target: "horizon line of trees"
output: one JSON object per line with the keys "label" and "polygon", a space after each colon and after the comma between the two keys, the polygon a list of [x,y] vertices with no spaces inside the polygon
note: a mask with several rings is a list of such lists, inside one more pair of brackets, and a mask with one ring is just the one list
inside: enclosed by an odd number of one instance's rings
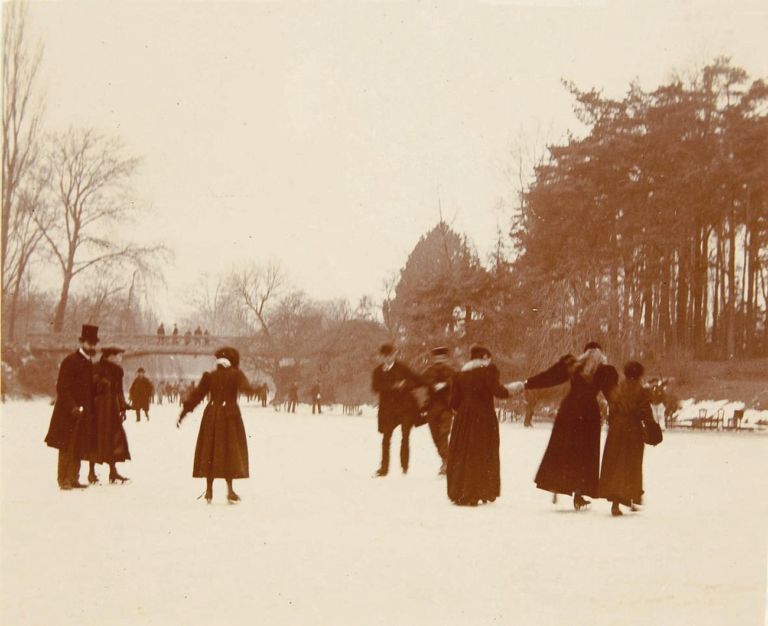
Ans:
{"label": "horizon line of trees", "polygon": [[[764,79],[753,80],[727,58],[720,58],[687,77],[676,77],[649,92],[632,83],[623,99],[611,99],[596,90],[583,91],[566,82],[585,133],[550,145],[534,165],[531,180],[518,180],[509,231],[500,227],[493,253],[483,261],[469,240],[442,220],[418,241],[399,273],[385,283],[383,301],[319,303],[287,284],[279,264],[250,265],[201,282],[193,298],[194,324],[203,323],[215,334],[251,336],[253,363],[271,374],[286,373],[285,359],[305,362],[313,373],[336,362],[340,386],[346,375],[359,388],[366,372],[342,355],[345,349],[361,363],[370,364],[378,342],[395,339],[406,358],[418,360],[439,343],[466,350],[472,342],[486,342],[509,367],[535,368],[596,338],[618,357],[634,356],[655,360],[681,355],[702,359],[768,356],[768,85]],[[46,133],[38,76],[44,50],[30,41],[25,3],[15,0],[3,6],[2,325],[4,344],[43,326],[57,332],[78,330],[82,321],[100,322],[113,332],[153,333],[157,320],[148,297],[162,279],[162,265],[169,252],[161,245],[139,245],[112,235],[139,212],[131,186],[140,161],[126,152],[121,140],[88,128]],[[40,287],[39,268],[48,262],[60,271],[61,287],[56,294]]]}

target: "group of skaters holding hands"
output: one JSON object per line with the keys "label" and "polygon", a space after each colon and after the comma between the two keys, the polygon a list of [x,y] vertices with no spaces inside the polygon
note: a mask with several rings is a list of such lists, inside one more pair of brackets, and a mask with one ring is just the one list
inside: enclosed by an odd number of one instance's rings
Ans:
{"label": "group of skaters holding hands", "polygon": [[[631,360],[624,367],[622,376],[610,365],[600,345],[590,341],[578,357],[568,353],[549,368],[525,380],[503,385],[489,350],[482,346],[472,346],[468,361],[456,372],[449,366],[448,349],[442,347],[431,350],[431,364],[423,374],[416,374],[398,359],[394,346],[385,343],[379,350],[380,363],[373,371],[372,388],[379,395],[378,428],[382,436],[381,465],[374,476],[387,476],[389,469],[389,450],[393,431],[400,425],[401,431],[400,457],[402,472],[407,473],[409,460],[409,436],[412,426],[427,422],[442,460],[441,473],[446,473],[448,497],[457,505],[476,506],[480,503],[493,502],[500,494],[499,426],[493,398],[507,398],[527,390],[548,388],[569,382],[570,388],[560,404],[547,447],[535,478],[537,488],[553,493],[553,503],[559,494],[572,495],[574,508],[578,511],[592,503],[587,498],[603,498],[611,502],[613,516],[622,515],[620,504],[635,510],[642,500],[642,462],[645,443],[657,444],[662,434],[652,415],[649,391],[642,385],[643,365]],[[601,413],[597,398],[601,392],[607,401],[609,429],[600,466]],[[428,390],[426,402],[421,408],[414,392],[420,388]]]}
{"label": "group of skaters holding hands", "polygon": [[[559,407],[545,452],[534,481],[538,488],[552,493],[555,502],[558,494],[570,495],[577,511],[591,504],[587,497],[611,500],[613,516],[622,515],[620,504],[635,509],[642,499],[642,466],[644,443],[658,444],[662,434],[652,415],[649,392],[642,384],[643,366],[634,360],[625,364],[622,377],[608,361],[600,345],[590,341],[578,357],[568,353],[549,368],[523,381],[502,384],[488,348],[473,345],[468,360],[457,372],[450,364],[449,350],[443,346],[431,350],[431,364],[419,375],[398,359],[395,347],[386,343],[379,348],[379,363],[372,373],[372,390],[378,394],[378,431],[382,434],[381,462],[375,476],[382,477],[389,473],[391,438],[396,427],[401,427],[400,464],[405,474],[409,465],[409,436],[412,427],[427,423],[441,461],[440,474],[446,474],[448,498],[457,505],[473,506],[494,501],[500,494],[499,428],[493,398],[506,398],[530,390],[571,384]],[[93,363],[99,341],[97,326],[83,325],[78,350],[61,361],[57,383],[57,394],[46,443],[59,450],[57,477],[61,490],[86,488],[79,480],[81,459],[90,462],[89,483],[98,483],[94,465],[108,463],[110,483],[128,480],[117,472],[116,463],[131,459],[123,424],[128,406],[123,393],[122,348],[102,347],[100,361]],[[228,503],[240,501],[231,481],[249,477],[247,440],[237,396],[258,393],[239,368],[240,356],[237,350],[228,346],[215,351],[216,364],[183,399],[177,426],[207,397],[194,452],[193,477],[206,479],[205,502],[212,502],[214,479],[225,480]],[[601,414],[597,396],[602,393],[609,405],[609,430],[600,467]],[[427,393],[421,402],[417,397],[417,389]]]}

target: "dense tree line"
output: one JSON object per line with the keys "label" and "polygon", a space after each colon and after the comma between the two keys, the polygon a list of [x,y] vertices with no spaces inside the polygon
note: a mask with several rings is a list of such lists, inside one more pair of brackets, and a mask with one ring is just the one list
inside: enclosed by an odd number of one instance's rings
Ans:
{"label": "dense tree line", "polygon": [[548,324],[602,336],[637,353],[662,355],[681,350],[698,358],[766,355],[768,280],[768,85],[762,80],[750,81],[744,70],[733,67],[727,59],[718,59],[687,80],[676,79],[648,93],[634,84],[622,100],[612,100],[595,91],[582,91],[567,85],[576,100],[576,112],[589,129],[585,136],[549,148],[550,159],[536,168],[535,180],[525,192],[514,236],[522,252],[514,267],[523,275],[530,292],[542,294],[539,310],[547,310]]}
{"label": "dense tree line", "polygon": [[466,348],[472,341],[488,341],[504,358],[524,360],[528,368],[541,366],[561,352],[574,350],[591,338],[606,343],[617,358],[633,355],[658,360],[673,355],[698,358],[724,358],[768,355],[768,85],[762,80],[751,81],[744,70],[732,66],[727,59],[718,59],[687,80],[677,78],[649,92],[633,84],[622,100],[609,99],[596,90],[582,91],[566,82],[575,102],[575,113],[587,129],[581,137],[569,136],[565,143],[548,146],[547,156],[535,167],[533,180],[520,190],[509,242],[500,237],[493,255],[483,264],[466,239],[442,222],[418,241],[399,276],[384,311],[388,326],[414,356],[437,342]]}

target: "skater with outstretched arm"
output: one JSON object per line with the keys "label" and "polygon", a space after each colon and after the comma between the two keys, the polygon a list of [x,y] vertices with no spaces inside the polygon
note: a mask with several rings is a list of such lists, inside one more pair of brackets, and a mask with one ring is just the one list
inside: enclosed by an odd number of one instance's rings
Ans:
{"label": "skater with outstretched arm", "polygon": [[560,405],[552,429],[548,445],[535,478],[537,488],[554,493],[554,502],[558,494],[573,495],[574,508],[578,511],[592,503],[583,496],[597,497],[599,476],[601,415],[597,397],[600,392],[606,393],[617,383],[618,375],[615,369],[607,364],[607,359],[599,343],[591,342],[586,345],[582,354],[576,357],[570,354],[564,356],[550,368],[514,386],[516,391],[552,387],[569,382],[570,388]]}
{"label": "skater with outstretched arm", "polygon": [[212,502],[214,478],[225,479],[227,486],[227,502],[232,503],[240,501],[240,497],[233,489],[232,480],[249,477],[249,464],[247,442],[243,421],[237,399],[240,392],[253,391],[239,365],[240,356],[235,348],[225,347],[215,351],[216,369],[204,373],[199,383],[184,401],[177,423],[178,428],[186,415],[193,411],[202,400],[209,396],[200,425],[194,456],[193,477],[206,479],[206,490],[204,496],[207,503]]}

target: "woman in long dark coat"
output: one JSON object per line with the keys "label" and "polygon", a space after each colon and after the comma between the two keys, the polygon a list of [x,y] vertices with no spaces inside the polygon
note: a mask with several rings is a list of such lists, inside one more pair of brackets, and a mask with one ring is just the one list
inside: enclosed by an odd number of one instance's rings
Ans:
{"label": "woman in long dark coat", "polygon": [[90,460],[89,483],[98,483],[98,478],[95,473],[95,463],[107,463],[110,467],[109,482],[125,482],[129,479],[119,474],[116,468],[116,463],[131,459],[125,430],[122,425],[126,418],[127,403],[125,399],[123,385],[124,371],[120,364],[123,348],[113,347],[104,347],[101,358],[93,370],[96,381],[94,445]]}
{"label": "woman in long dark coat", "polygon": [[650,392],[642,386],[641,379],[645,368],[639,363],[631,360],[624,367],[624,379],[610,395],[609,430],[604,448],[599,486],[599,496],[612,502],[612,514],[616,516],[623,515],[618,505],[622,504],[634,509],[634,505],[641,503],[643,492],[642,470],[644,446],[643,429],[643,422],[648,423],[654,421],[650,401]]}
{"label": "woman in long dark coat", "polygon": [[535,478],[537,487],[555,494],[573,494],[574,509],[578,510],[591,503],[583,496],[598,497],[601,415],[596,395],[602,391],[605,395],[617,383],[618,375],[614,367],[606,365],[606,358],[599,344],[590,341],[586,346],[583,354],[578,357],[569,354],[561,358],[555,365],[525,381],[525,389],[537,389],[551,387],[570,381],[570,389],[561,403],[554,422],[548,445]]}
{"label": "woman in long dark coat", "polygon": [[208,395],[210,399],[204,411],[198,435],[193,464],[193,477],[206,479],[205,500],[210,503],[212,499],[212,487],[214,478],[222,478],[226,480],[228,491],[227,500],[231,503],[239,501],[240,497],[233,490],[232,479],[249,478],[249,466],[247,440],[239,406],[237,401],[239,392],[252,390],[244,374],[239,368],[239,353],[233,348],[223,348],[216,351],[217,365],[215,370],[204,373],[199,383],[183,402],[183,407],[176,426]]}
{"label": "woman in long dark coat", "polygon": [[456,504],[474,506],[480,501],[493,502],[500,494],[499,428],[494,406],[494,397],[507,398],[510,391],[499,383],[499,371],[491,361],[490,352],[485,348],[476,346],[471,349],[470,359],[456,375],[452,383],[451,406],[456,412],[450,436],[447,466],[447,490],[449,498]]}

